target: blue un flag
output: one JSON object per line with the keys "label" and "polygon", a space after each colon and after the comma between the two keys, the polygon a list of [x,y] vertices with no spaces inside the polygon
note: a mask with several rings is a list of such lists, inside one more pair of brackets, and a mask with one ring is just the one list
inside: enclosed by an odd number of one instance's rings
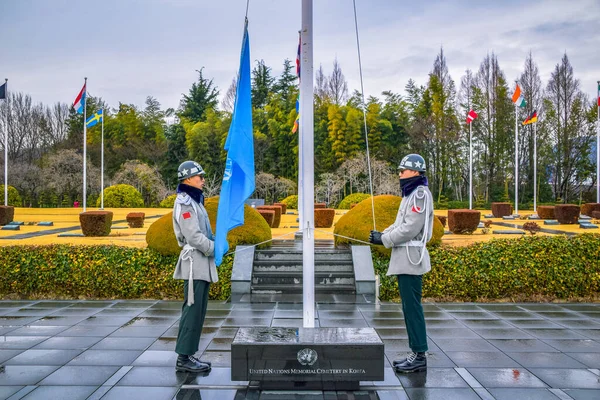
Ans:
{"label": "blue un flag", "polygon": [[215,242],[215,261],[217,266],[221,264],[224,254],[228,251],[229,247],[226,237],[229,230],[244,224],[244,208],[245,200],[251,196],[255,189],[255,178],[252,115],[251,92],[251,77],[248,30],[246,21],[245,26],[234,109],[231,123],[224,149],[228,152],[221,190],[217,214]]}

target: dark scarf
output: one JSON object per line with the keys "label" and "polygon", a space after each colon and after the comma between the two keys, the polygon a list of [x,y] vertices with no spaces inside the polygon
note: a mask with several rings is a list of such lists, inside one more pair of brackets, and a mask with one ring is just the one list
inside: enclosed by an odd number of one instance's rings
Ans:
{"label": "dark scarf", "polygon": [[402,197],[406,197],[412,193],[418,186],[428,186],[428,182],[426,176],[422,175],[418,175],[410,178],[400,179],[400,188],[402,193]]}
{"label": "dark scarf", "polygon": [[176,188],[177,193],[184,193],[188,194],[191,198],[199,204],[202,204],[204,207],[204,195],[202,190],[192,186],[183,183],[179,183],[177,190]]}

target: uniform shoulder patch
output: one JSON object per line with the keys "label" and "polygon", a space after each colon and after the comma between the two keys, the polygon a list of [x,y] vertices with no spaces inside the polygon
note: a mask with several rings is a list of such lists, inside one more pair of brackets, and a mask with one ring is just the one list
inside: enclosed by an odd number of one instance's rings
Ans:
{"label": "uniform shoulder patch", "polygon": [[187,219],[191,218],[191,213],[188,211],[187,211],[183,213],[182,214],[183,219]]}

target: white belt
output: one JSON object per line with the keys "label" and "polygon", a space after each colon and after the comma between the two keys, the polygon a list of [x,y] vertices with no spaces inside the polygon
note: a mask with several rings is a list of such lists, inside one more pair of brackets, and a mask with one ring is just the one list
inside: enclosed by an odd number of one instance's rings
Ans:
{"label": "white belt", "polygon": [[423,242],[418,240],[412,240],[405,243],[406,246],[417,247],[421,247],[423,246]]}
{"label": "white belt", "polygon": [[188,244],[183,247],[181,256],[182,264],[186,261],[189,262],[189,269],[188,292],[188,300],[187,302],[188,306],[192,306],[194,303],[194,290],[193,285],[194,287],[193,274],[193,254],[194,248]]}

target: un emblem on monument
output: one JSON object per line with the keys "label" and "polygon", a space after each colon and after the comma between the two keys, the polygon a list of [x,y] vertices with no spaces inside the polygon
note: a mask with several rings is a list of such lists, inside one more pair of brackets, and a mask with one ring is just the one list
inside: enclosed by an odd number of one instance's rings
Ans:
{"label": "un emblem on monument", "polygon": [[311,366],[316,362],[318,358],[317,353],[315,350],[307,348],[306,348],[299,351],[298,351],[297,355],[297,359],[301,365],[306,366],[306,365]]}

